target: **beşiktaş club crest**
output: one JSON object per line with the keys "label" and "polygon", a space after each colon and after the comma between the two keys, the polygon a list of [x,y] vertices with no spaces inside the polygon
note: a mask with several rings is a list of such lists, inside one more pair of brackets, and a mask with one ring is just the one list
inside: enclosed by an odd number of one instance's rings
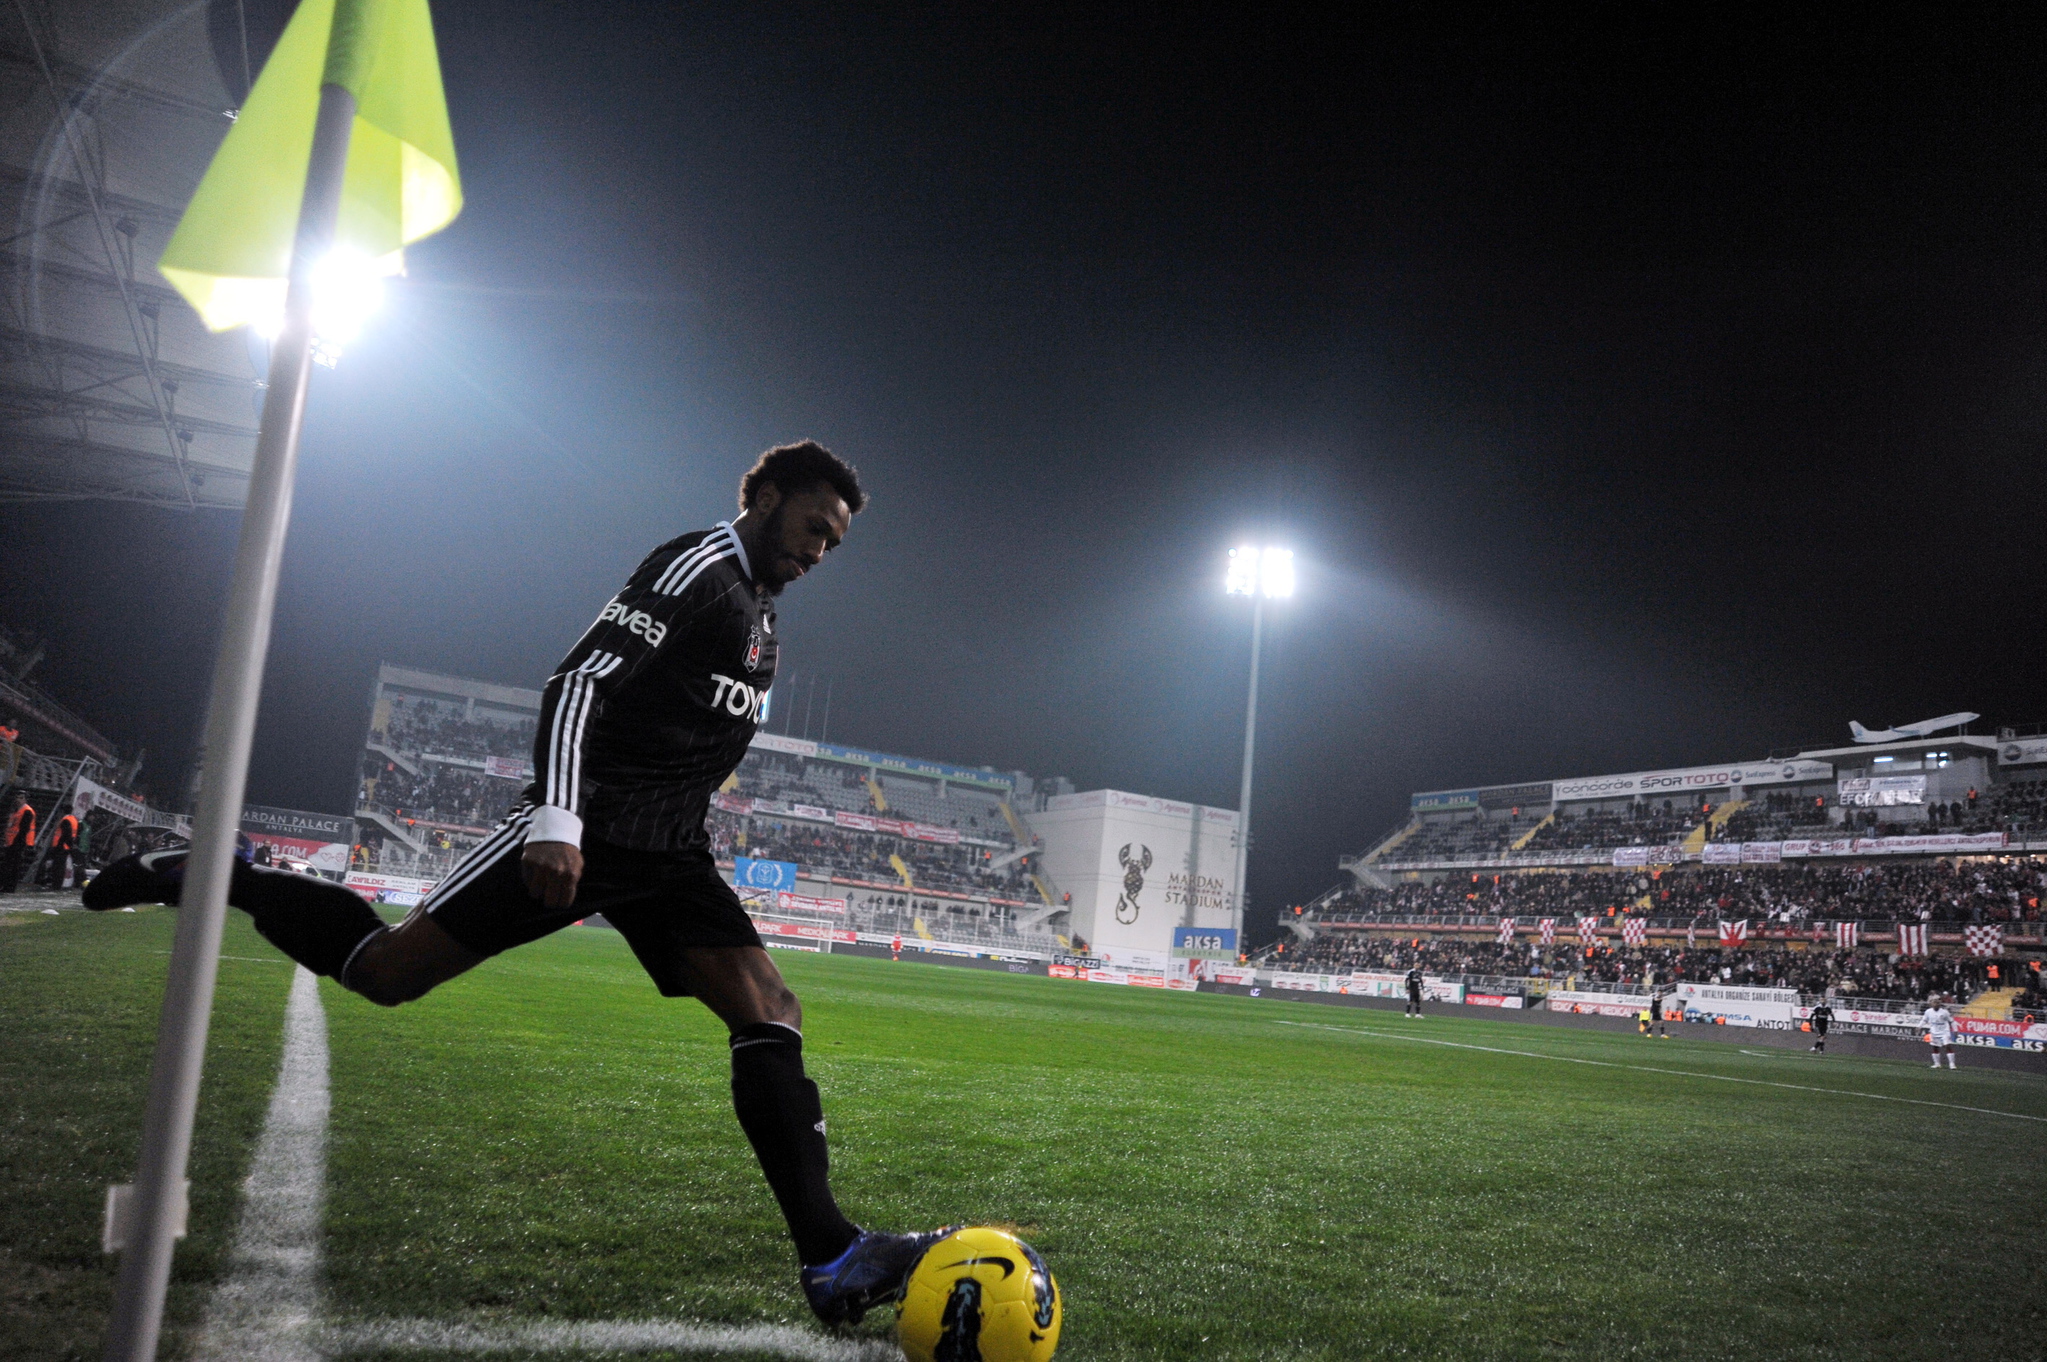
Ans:
{"label": "be\u015fikta\u015f club crest", "polygon": [[746,671],[751,672],[757,670],[762,650],[762,632],[758,626],[750,626],[743,661],[743,665]]}
{"label": "be\u015fikta\u015f club crest", "polygon": [[1124,866],[1123,892],[1119,897],[1114,910],[1115,919],[1119,924],[1130,925],[1138,919],[1140,909],[1137,899],[1144,886],[1144,874],[1153,865],[1153,854],[1148,846],[1138,845],[1138,855],[1132,856],[1132,844],[1126,844],[1119,850],[1119,863]]}

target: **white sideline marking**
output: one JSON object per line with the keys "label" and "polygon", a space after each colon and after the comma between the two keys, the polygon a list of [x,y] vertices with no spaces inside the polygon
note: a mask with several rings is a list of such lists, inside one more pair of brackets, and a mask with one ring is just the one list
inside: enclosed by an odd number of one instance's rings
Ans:
{"label": "white sideline marking", "polygon": [[[218,959],[244,962],[293,965],[293,961],[282,957],[243,957],[221,954]],[[172,952],[165,950],[159,950],[152,953],[169,957]]]}
{"label": "white sideline marking", "polygon": [[193,1353],[202,1362],[316,1362],[321,1356],[309,1334],[319,1312],[319,1265],[325,1185],[325,1150],[330,1103],[328,1039],[316,977],[304,968],[296,968],[285,1016],[285,1038],[278,1079],[247,1179],[227,1277],[213,1290]]}
{"label": "white sideline marking", "polygon": [[330,1098],[328,1038],[316,975],[296,967],[284,1021],[285,1037],[277,1081],[248,1175],[227,1277],[214,1289],[193,1347],[194,1362],[318,1362],[340,1352],[414,1350],[467,1353],[558,1352],[770,1354],[800,1362],[903,1362],[899,1348],[881,1339],[844,1339],[781,1325],[723,1326],[671,1320],[464,1322],[429,1320],[374,1320],[345,1325],[322,1325],[319,1280]]}
{"label": "white sideline marking", "polygon": [[800,1362],[902,1362],[902,1352],[892,1344],[878,1339],[841,1339],[786,1325],[723,1326],[664,1320],[563,1321],[547,1320],[477,1324],[420,1319],[372,1321],[324,1329],[321,1340],[332,1353],[415,1350],[480,1354],[582,1351],[612,1353],[680,1352],[702,1354],[770,1354]]}
{"label": "white sideline marking", "polygon": [[1688,1077],[1833,1095],[1847,1096],[1992,1115],[2047,1124],[2047,1117],[1942,1102],[1725,1075],[1638,1065],[1427,1038],[1373,1029],[1271,1019],[1275,1024],[1486,1052],[1594,1066]]}

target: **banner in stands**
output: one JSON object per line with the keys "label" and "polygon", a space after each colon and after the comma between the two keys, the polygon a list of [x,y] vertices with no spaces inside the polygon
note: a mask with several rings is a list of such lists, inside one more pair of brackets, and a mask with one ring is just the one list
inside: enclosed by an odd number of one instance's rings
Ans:
{"label": "banner in stands", "polygon": [[1779,989],[1754,989],[1681,982],[1674,987],[1675,1001],[1688,1014],[1696,1013],[1732,1025],[1778,1029],[1792,1029],[1795,1009],[1800,1005],[1797,990]]}
{"label": "banner in stands", "polygon": [[1852,854],[1854,849],[1854,838],[1836,839],[1787,839],[1783,844],[1783,855],[1788,858]]}
{"label": "banner in stands", "polygon": [[1645,846],[1615,848],[1611,863],[1616,867],[1641,867],[1647,865],[1649,848]]}
{"label": "banner in stands", "polygon": [[775,894],[775,906],[782,911],[840,915],[846,914],[847,900],[842,898],[809,896],[779,889]]}
{"label": "banner in stands", "polygon": [[817,756],[817,743],[764,732],[757,732],[750,741],[750,747],[805,757]]}
{"label": "banner in stands", "polygon": [[488,756],[483,759],[483,769],[486,776],[524,781],[533,779],[534,769],[529,760],[494,756]]}
{"label": "banner in stands", "polygon": [[1552,785],[1554,802],[1632,797],[1650,798],[1716,789],[1833,779],[1833,766],[1813,760],[1792,760],[1783,762],[1738,764],[1653,771],[1555,781]]}
{"label": "banner in stands", "polygon": [[1782,844],[1784,857],[1855,856],[1878,854],[1960,854],[1993,852],[2007,847],[2008,835],[2002,832],[1971,834],[1942,834],[1873,838],[1852,838],[1787,840]]}
{"label": "banner in stands", "polygon": [[1999,765],[2017,765],[2047,762],[2047,737],[2031,738],[2000,743],[1998,757]]}
{"label": "banner in stands", "polygon": [[1784,844],[1780,841],[1772,842],[1747,842],[1741,844],[1741,864],[1776,864],[1782,861]]}
{"label": "banner in stands", "polygon": [[1173,958],[1212,960],[1234,962],[1238,955],[1237,930],[1233,928],[1215,927],[1174,927],[1172,934],[1170,954]]}
{"label": "banner in stands", "polygon": [[1001,773],[820,742],[808,745],[812,749],[803,755],[875,768],[884,772],[893,771],[1005,791],[1014,791],[1014,777]]}
{"label": "banner in stands", "polygon": [[269,844],[275,854],[304,860],[317,870],[341,873],[348,869],[350,853],[356,837],[356,824],[352,817],[243,804],[240,829],[258,846]]}
{"label": "banner in stands", "polygon": [[734,881],[735,887],[768,890],[793,890],[798,880],[798,867],[796,863],[735,857]]}
{"label": "banner in stands", "polygon": [[97,808],[133,823],[143,823],[150,811],[140,802],[111,790],[87,778],[76,778],[73,800],[74,809],[81,815]]}
{"label": "banner in stands", "polygon": [[1645,995],[1597,992],[1552,990],[1546,997],[1549,1010],[1567,1013],[1623,1017],[1634,1017],[1648,1006],[1650,999]]}
{"label": "banner in stands", "polygon": [[1921,805],[1925,802],[1926,780],[1925,775],[1902,775],[1840,779],[1839,784],[1839,801],[1843,806],[1886,807],[1905,805]]}
{"label": "banner in stands", "polygon": [[1742,844],[1734,842],[1717,842],[1706,844],[1702,849],[1702,863],[1709,865],[1738,865],[1742,863]]}

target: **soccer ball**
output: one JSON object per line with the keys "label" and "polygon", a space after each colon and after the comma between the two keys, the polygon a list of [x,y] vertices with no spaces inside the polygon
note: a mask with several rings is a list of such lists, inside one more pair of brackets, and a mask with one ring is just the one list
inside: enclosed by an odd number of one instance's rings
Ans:
{"label": "soccer ball", "polygon": [[1058,1343],[1062,1314],[1056,1283],[1038,1252],[1009,1232],[991,1227],[969,1227],[956,1231],[933,1245],[912,1269],[897,1306],[898,1340],[909,1362],[1049,1362]]}

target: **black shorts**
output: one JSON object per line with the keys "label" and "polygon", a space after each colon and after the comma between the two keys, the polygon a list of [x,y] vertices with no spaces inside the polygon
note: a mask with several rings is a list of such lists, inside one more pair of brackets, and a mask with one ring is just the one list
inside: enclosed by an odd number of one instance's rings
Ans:
{"label": "black shorts", "polygon": [[461,945],[484,956],[496,955],[598,914],[621,933],[663,996],[686,997],[692,993],[684,952],[692,948],[761,947],[761,939],[732,889],[720,876],[710,851],[643,852],[592,840],[583,845],[584,869],[573,905],[563,910],[548,909],[527,891],[519,867],[532,810],[516,809],[422,901],[421,910]]}
{"label": "black shorts", "polygon": [[1820,1019],[1813,1019],[1812,1025],[1816,1033],[1823,1036],[1827,1033],[1830,1024],[1828,1021]]}

